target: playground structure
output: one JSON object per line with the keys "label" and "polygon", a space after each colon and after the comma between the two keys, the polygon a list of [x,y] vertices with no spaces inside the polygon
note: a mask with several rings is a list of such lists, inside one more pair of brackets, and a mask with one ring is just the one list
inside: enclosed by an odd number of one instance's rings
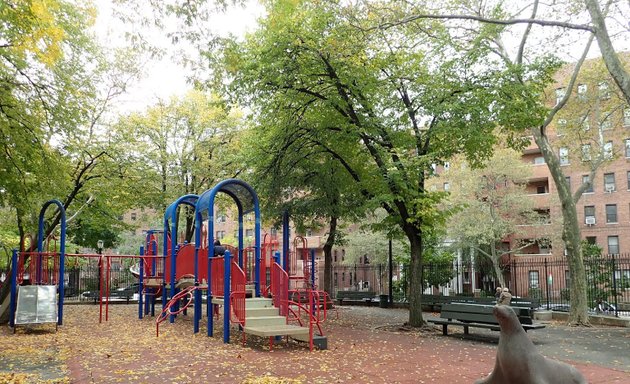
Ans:
{"label": "playground structure", "polygon": [[[162,309],[156,320],[156,335],[163,321],[174,322],[178,316],[193,307],[193,333],[199,332],[203,315],[202,310],[204,303],[208,336],[213,336],[215,320],[223,313],[223,342],[229,343],[231,325],[241,329],[244,343],[246,333],[269,338],[271,348],[274,338],[285,336],[308,342],[311,350],[315,342],[325,349],[326,342],[321,326],[327,315],[330,299],[325,292],[316,289],[316,267],[314,251],[309,252],[305,238],[297,237],[293,244],[293,251],[289,250],[289,219],[287,213],[283,218],[283,237],[281,245],[275,237],[266,235],[261,240],[260,215],[257,195],[249,185],[238,179],[227,179],[200,195],[184,195],[174,202],[165,210],[163,230],[149,230],[139,255],[66,255],[65,250],[65,213],[61,204],[55,200],[46,203],[41,213],[37,252],[13,252],[11,276],[10,326],[15,328],[16,306],[20,286],[25,285],[28,270],[33,277],[29,284],[55,286],[56,292],[57,324],[62,326],[64,294],[64,261],[66,256],[98,258],[99,272],[98,285],[100,308],[98,321],[108,320],[110,265],[114,258],[131,258],[139,261],[132,272],[138,277],[138,315],[140,319],[149,314],[155,316],[156,300],[161,299]],[[214,201],[219,192],[232,198],[238,210],[238,243],[236,247],[215,245],[214,232]],[[60,248],[43,250],[43,213],[50,204],[56,204],[62,212]],[[178,243],[178,218],[181,206],[194,208],[195,240],[191,243]],[[243,217],[249,214],[255,215],[254,242],[252,246],[245,247],[243,233]]]}

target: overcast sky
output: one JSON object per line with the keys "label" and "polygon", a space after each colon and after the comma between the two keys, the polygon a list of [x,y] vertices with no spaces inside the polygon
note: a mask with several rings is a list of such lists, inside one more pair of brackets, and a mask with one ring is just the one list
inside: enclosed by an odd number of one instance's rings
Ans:
{"label": "overcast sky", "polygon": [[[170,56],[182,47],[173,47],[164,33],[154,31],[155,37],[155,42],[160,42],[167,53],[162,60],[149,60],[144,67],[145,75],[141,80],[130,88],[128,95],[121,97],[116,108],[121,112],[140,111],[160,100],[165,100],[174,95],[181,95],[191,88],[186,82],[186,69],[180,65]],[[223,35],[229,33],[241,35],[254,29],[256,25],[256,19],[262,14],[262,7],[255,1],[250,1],[250,5],[243,8],[235,7],[225,14],[218,15],[212,20],[211,24],[214,30]],[[104,45],[108,47],[114,47],[126,44],[121,34],[121,23],[112,16],[112,6],[110,0],[98,0],[97,4],[99,12],[95,27],[96,34]]]}

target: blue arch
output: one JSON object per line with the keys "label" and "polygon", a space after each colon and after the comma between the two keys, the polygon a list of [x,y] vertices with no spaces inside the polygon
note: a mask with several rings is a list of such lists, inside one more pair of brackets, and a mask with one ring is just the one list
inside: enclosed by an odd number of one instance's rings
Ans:
{"label": "blue arch", "polygon": [[61,214],[60,226],[61,224],[60,245],[59,278],[58,279],[59,290],[58,309],[58,319],[57,324],[62,326],[63,318],[64,287],[65,265],[65,249],[66,227],[66,214],[64,206],[59,200],[54,199],[46,202],[40,210],[38,230],[37,245],[38,253],[40,253],[38,263],[39,267],[37,271],[36,280],[38,284],[41,280],[41,272],[42,259],[41,252],[43,252],[44,224],[44,216],[48,207],[53,204],[57,206]]}
{"label": "blue arch", "polygon": [[[170,233],[171,245],[170,249],[171,263],[170,290],[170,297],[172,298],[176,293],[175,283],[176,273],[176,247],[178,224],[177,215],[178,209],[180,205],[187,205],[194,208],[199,198],[199,196],[195,194],[189,194],[181,197],[167,207],[164,216],[164,226],[163,253],[164,259],[166,259],[168,247],[168,236]],[[166,304],[166,289],[163,289],[162,304],[164,308]],[[198,284],[197,264],[195,261],[195,283]],[[174,322],[174,315],[170,315],[169,322]],[[167,279],[165,275],[163,279]],[[200,245],[198,242],[197,247]]]}
{"label": "blue arch", "polygon": [[[214,203],[216,196],[219,192],[225,193],[233,199],[238,209],[239,232],[238,236],[239,248],[239,263],[242,267],[243,259],[243,216],[253,211],[255,218],[255,296],[260,297],[260,230],[261,226],[259,200],[255,191],[250,185],[239,179],[227,179],[220,182],[211,189],[201,194],[196,204],[195,217],[195,243],[201,243],[201,230],[203,222],[207,220],[208,252],[208,285],[207,296],[208,336],[212,336],[213,330],[211,296],[211,265],[210,258],[214,257]],[[224,342],[229,342],[229,300],[224,300]],[[195,332],[198,332],[198,325],[201,315],[197,316],[197,310],[195,310]],[[198,257],[198,253],[196,248],[195,261]]]}

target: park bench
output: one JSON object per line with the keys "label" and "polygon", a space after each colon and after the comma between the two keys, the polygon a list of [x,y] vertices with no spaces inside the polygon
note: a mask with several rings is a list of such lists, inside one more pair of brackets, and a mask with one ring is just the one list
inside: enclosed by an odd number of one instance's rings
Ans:
{"label": "park bench", "polygon": [[339,305],[343,305],[343,302],[360,302],[370,304],[374,299],[376,295],[374,291],[338,291],[336,295],[336,299]]}
{"label": "park bench", "polygon": [[[500,330],[499,324],[493,314],[493,305],[474,304],[466,303],[451,303],[449,304],[444,304],[439,319],[430,319],[427,321],[435,324],[442,325],[443,335],[447,335],[447,328],[449,325],[456,326],[460,326],[464,328],[464,334],[469,334],[469,327],[483,328],[497,331]],[[544,328],[546,326],[539,324],[533,324],[529,308],[525,307],[512,307],[520,321],[522,326],[525,331]]]}
{"label": "park bench", "polygon": [[[492,305],[496,304],[496,299],[493,297],[483,297],[461,296],[428,295],[427,295],[422,295],[422,304],[424,309],[432,311],[441,311],[441,307],[445,304],[448,304],[453,302],[458,303],[481,304],[488,305]],[[524,297],[513,297],[511,300],[510,306],[515,307],[520,307],[529,308],[530,312],[528,317],[531,317],[534,310],[540,307],[540,300]]]}

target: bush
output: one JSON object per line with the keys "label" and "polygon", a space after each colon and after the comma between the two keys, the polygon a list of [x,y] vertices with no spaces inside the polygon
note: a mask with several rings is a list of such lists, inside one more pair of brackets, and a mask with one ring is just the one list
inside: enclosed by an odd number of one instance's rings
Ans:
{"label": "bush", "polygon": [[543,295],[542,294],[542,290],[539,288],[530,288],[528,292],[528,297],[532,299],[542,299]]}

